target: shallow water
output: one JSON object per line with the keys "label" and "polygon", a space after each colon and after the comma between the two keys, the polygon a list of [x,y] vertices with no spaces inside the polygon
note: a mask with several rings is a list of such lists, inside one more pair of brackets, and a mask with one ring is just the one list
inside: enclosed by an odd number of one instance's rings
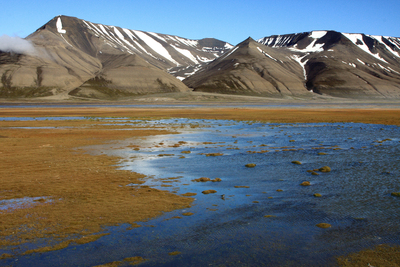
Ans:
{"label": "shallow water", "polygon": [[[400,128],[396,126],[370,125],[357,123],[311,124],[279,124],[227,121],[178,119],[142,122],[146,125],[175,126],[181,134],[156,136],[147,138],[148,147],[140,150],[102,148],[104,153],[122,156],[121,168],[148,175],[145,185],[182,194],[189,192],[197,193],[192,207],[185,210],[178,210],[141,224],[143,227],[128,230],[126,225],[110,228],[111,234],[89,244],[70,247],[64,250],[21,257],[15,266],[26,266],[33,263],[37,266],[53,266],[57,265],[92,266],[139,255],[147,259],[143,266],[335,266],[334,257],[383,243],[400,244],[400,231],[399,218],[400,198],[392,197],[390,192],[400,192]],[[328,165],[333,171],[313,176],[308,170],[316,169]],[[221,178],[221,182],[197,182],[191,181],[200,177]],[[315,227],[319,223],[329,223],[333,227],[326,229]],[[201,191],[215,189],[217,193],[204,195]],[[206,153],[221,153],[223,156],[207,156]],[[302,181],[310,181],[311,186],[301,186]],[[248,163],[257,164],[253,169],[244,166]],[[179,255],[172,256],[167,253],[179,251]],[[186,212],[192,212],[193,216],[182,216]],[[323,197],[314,197],[314,193],[320,193]],[[293,164],[292,161],[301,161],[301,165]]]}

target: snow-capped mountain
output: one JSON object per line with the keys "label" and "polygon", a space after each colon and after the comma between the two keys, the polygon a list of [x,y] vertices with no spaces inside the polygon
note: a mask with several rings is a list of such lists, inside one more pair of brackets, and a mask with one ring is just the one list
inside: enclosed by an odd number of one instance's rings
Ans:
{"label": "snow-capped mountain", "polygon": [[[103,97],[132,95],[158,92],[187,91],[187,87],[179,81],[206,63],[216,58],[232,47],[229,43],[210,38],[198,40],[192,40],[176,36],[135,30],[89,22],[78,18],[65,16],[57,16],[26,38],[35,47],[35,53],[19,54],[17,62],[15,53],[0,53],[0,73],[2,80],[1,95],[5,96],[30,95],[38,96],[59,94],[89,97]],[[178,79],[168,74],[169,69]]]}
{"label": "snow-capped mountain", "polygon": [[255,41],[250,37],[234,47],[226,42],[211,38],[193,40],[171,35],[134,30],[95,23],[68,16],[57,16],[24,39],[16,40],[10,38],[0,39],[0,97],[26,97],[49,96],[65,98],[76,97],[110,99],[154,93],[200,91],[231,94],[240,94],[279,97],[312,97],[318,95],[358,98],[400,98],[400,38],[344,33],[332,31],[317,31],[265,37]]}
{"label": "snow-capped mountain", "polygon": [[305,95],[305,92],[343,97],[366,98],[400,98],[400,38],[341,33],[332,31],[315,31],[295,34],[271,36],[260,39],[256,42],[251,39],[247,39],[194,75],[184,80],[185,84],[197,91],[218,92],[257,95],[278,96],[292,96]]}
{"label": "snow-capped mountain", "polygon": [[275,49],[287,49],[293,53],[292,58],[298,61],[299,65],[303,68],[306,87],[314,92],[328,94],[333,96],[358,97],[400,97],[400,38],[377,36],[362,34],[355,34],[343,33],[332,31],[313,31],[313,32],[265,37],[258,40],[258,42]]}

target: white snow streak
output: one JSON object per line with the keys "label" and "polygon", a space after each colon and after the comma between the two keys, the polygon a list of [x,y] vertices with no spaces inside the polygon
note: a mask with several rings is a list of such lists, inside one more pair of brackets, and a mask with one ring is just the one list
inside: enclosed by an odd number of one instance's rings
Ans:
{"label": "white snow streak", "polygon": [[199,63],[195,57],[193,56],[189,50],[183,49],[176,47],[173,45],[171,45],[173,48],[186,57],[192,61],[196,64],[200,64]]}
{"label": "white snow streak", "polygon": [[66,30],[62,29],[62,24],[61,17],[58,17],[56,24],[57,30],[59,33],[64,34],[66,33]]}
{"label": "white snow streak", "polygon": [[305,55],[301,57],[297,55],[292,55],[291,58],[298,62],[302,68],[303,70],[303,74],[306,81],[307,79],[307,74],[305,68],[306,62],[307,64],[308,59],[303,62],[302,63],[302,59],[308,55],[307,53],[306,55]]}
{"label": "white snow streak", "polygon": [[272,57],[261,49],[262,48],[257,47],[257,48],[261,53],[270,58],[276,61],[278,61],[276,59]]}
{"label": "white snow streak", "polygon": [[366,65],[366,63],[357,58],[357,62],[358,61],[364,65]]}
{"label": "white snow streak", "polygon": [[145,33],[140,31],[134,31],[134,33],[148,45],[151,49],[165,58],[170,61],[179,66],[179,63],[174,60],[166,49],[158,42]]}
{"label": "white snow streak", "polygon": [[220,59],[224,59],[230,55],[240,47],[236,46],[235,48],[222,58]]}
{"label": "white snow streak", "polygon": [[[372,37],[385,46],[387,50],[393,54],[398,57],[400,57],[399,53],[395,51],[385,43],[383,41],[383,37],[381,36],[370,36]],[[387,40],[398,47],[397,45],[390,41],[390,39],[388,38]]]}
{"label": "white snow streak", "polygon": [[[363,39],[361,34],[354,34],[344,33],[342,34],[346,37],[356,45],[369,54],[378,59],[382,61],[387,63],[384,59],[379,56],[379,53],[377,54],[372,53],[369,49],[367,45],[363,42]],[[357,41],[361,42],[363,44],[357,44]]]}

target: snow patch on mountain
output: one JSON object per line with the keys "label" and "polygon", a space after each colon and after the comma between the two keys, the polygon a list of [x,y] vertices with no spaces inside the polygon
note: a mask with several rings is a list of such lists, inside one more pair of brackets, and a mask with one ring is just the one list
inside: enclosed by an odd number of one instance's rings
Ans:
{"label": "snow patch on mountain", "polygon": [[[400,57],[400,54],[394,50],[383,41],[384,37],[382,36],[370,36],[375,39],[386,47],[387,50],[391,52],[391,53],[397,57]],[[384,38],[388,41],[393,45],[399,50],[400,50],[400,42],[397,43],[393,40],[394,41],[390,40],[395,38],[393,38],[387,37],[389,38]],[[398,39],[397,41],[399,41]]]}
{"label": "snow patch on mountain", "polygon": [[381,57],[380,57],[379,53],[376,54],[372,53],[368,47],[363,40],[363,38],[362,34],[356,34],[342,33],[343,35],[360,48],[369,54],[378,59],[386,63],[388,63]]}
{"label": "snow patch on mountain", "polygon": [[179,48],[173,45],[171,45],[173,48],[183,55],[188,58],[196,64],[200,64],[199,63],[195,57],[193,56],[189,50]]}
{"label": "snow patch on mountain", "polygon": [[267,53],[262,50],[261,48],[257,47],[258,50],[263,54],[271,59],[275,60],[276,61],[278,60],[274,58]]}
{"label": "snow patch on mountain", "polygon": [[323,37],[327,34],[327,31],[312,31],[310,35],[309,36],[310,38],[319,39]]}
{"label": "snow patch on mountain", "polygon": [[179,63],[174,60],[169,53],[161,44],[145,33],[141,31],[136,31],[135,29],[134,33],[142,40],[154,51],[162,56],[171,62],[172,62],[178,66],[179,66]]}
{"label": "snow patch on mountain", "polygon": [[64,30],[62,24],[61,17],[58,17],[56,24],[57,30],[59,33],[63,34],[67,33],[66,32],[65,28]]}
{"label": "snow patch on mountain", "polygon": [[308,54],[307,54],[303,56],[296,55],[292,55],[291,58],[297,62],[299,63],[303,70],[304,79],[307,80],[307,75],[306,71],[305,66],[308,60],[309,59],[302,61]]}

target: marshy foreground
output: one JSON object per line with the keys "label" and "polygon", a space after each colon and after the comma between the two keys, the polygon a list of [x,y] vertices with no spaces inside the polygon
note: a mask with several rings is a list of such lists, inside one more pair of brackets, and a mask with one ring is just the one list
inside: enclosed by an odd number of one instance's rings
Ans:
{"label": "marshy foreground", "polygon": [[400,166],[398,156],[400,152],[400,109],[301,109],[203,108],[187,109],[87,108],[16,108],[0,110],[0,180],[0,256],[2,265],[25,266],[33,263],[37,266],[72,265],[91,266],[105,264],[112,266],[141,265],[231,266],[264,265],[268,266],[293,265],[394,266],[400,265],[398,218]]}

